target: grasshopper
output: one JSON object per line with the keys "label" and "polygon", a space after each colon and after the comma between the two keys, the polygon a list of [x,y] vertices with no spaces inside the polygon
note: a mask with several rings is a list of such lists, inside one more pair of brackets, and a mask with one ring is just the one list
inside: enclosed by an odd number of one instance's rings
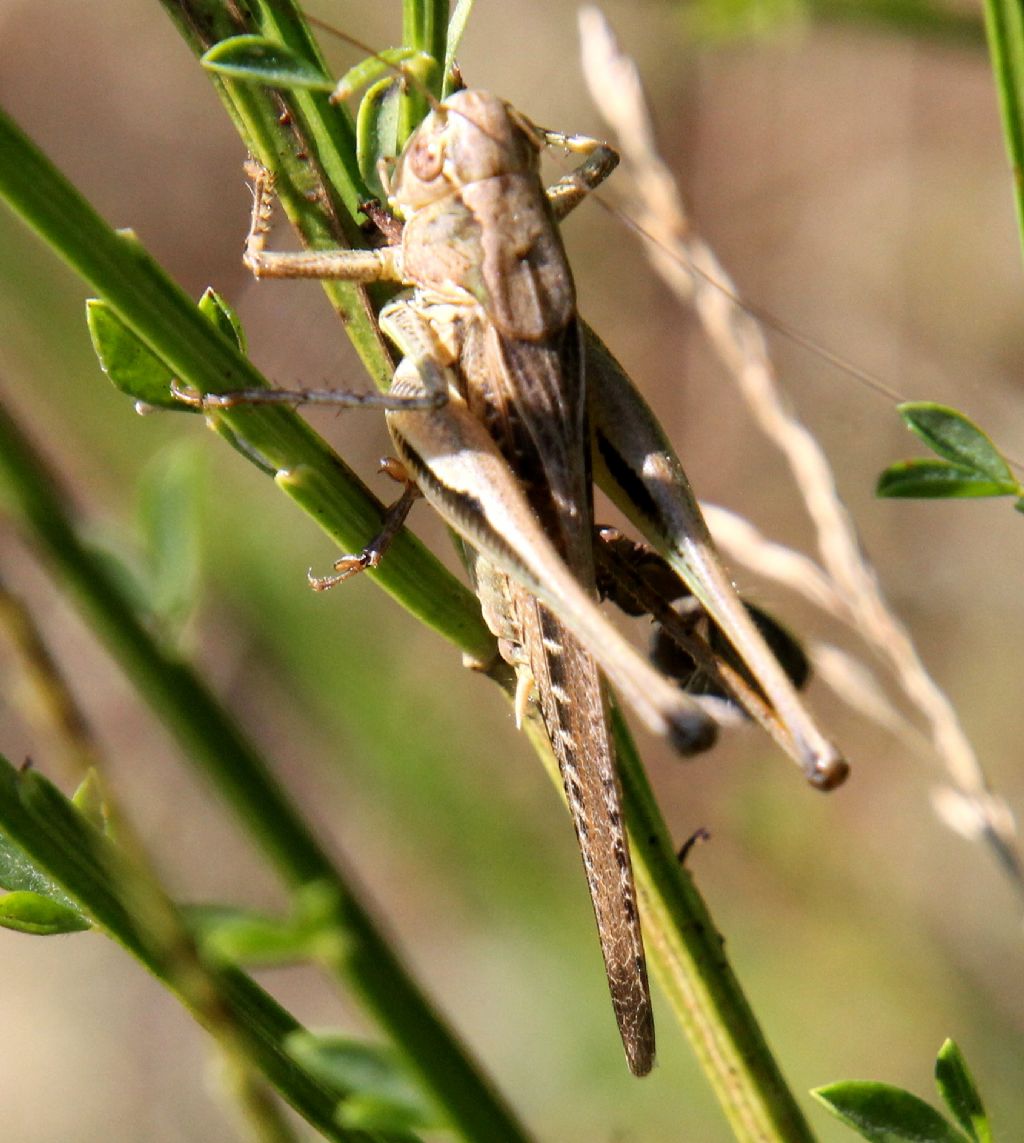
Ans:
{"label": "grasshopper", "polygon": [[[821,788],[832,788],[846,776],[846,762],[818,731],[723,571],[678,459],[651,412],[617,362],[577,315],[573,282],[557,224],[612,172],[619,157],[600,141],[543,130],[494,95],[466,88],[433,108],[396,161],[387,201],[402,225],[399,241],[375,250],[281,253],[265,250],[273,184],[259,177],[245,260],[256,276],[399,282],[406,289],[380,311],[380,326],[402,355],[389,392],[359,398],[335,392],[283,391],[184,397],[208,409],[249,401],[383,405],[400,465],[391,471],[409,487],[387,516],[382,534],[360,554],[339,559],[335,575],[311,582],[320,589],[376,563],[416,497],[422,494],[465,541],[466,560],[488,624],[517,677],[517,722],[536,703],[559,764],[591,894],[615,1013],[630,1069],[640,1077],[653,1067],[655,1039],[645,959],[609,718],[609,684],[648,726],[687,753],[710,747],[717,730],[704,708],[649,663],[612,625],[597,606],[592,482],[596,478],[676,571],[735,649],[758,686],[748,705]],[[540,154],[551,145],[583,156],[580,166],[546,190],[539,177]]]}

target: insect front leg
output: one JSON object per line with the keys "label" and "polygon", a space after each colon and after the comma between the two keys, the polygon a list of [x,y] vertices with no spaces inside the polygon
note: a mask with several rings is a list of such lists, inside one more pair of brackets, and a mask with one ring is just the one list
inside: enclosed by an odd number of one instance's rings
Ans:
{"label": "insect front leg", "polygon": [[399,247],[387,246],[372,250],[339,249],[274,252],[265,250],[275,199],[273,174],[251,159],[246,168],[252,180],[253,207],[242,261],[256,278],[341,280],[362,283],[401,280]]}
{"label": "insect front leg", "polygon": [[[383,331],[404,354],[387,394],[381,394],[385,409],[435,410],[447,403],[451,379],[429,324],[406,298],[398,298],[381,311],[380,324]],[[381,465],[381,470],[405,486],[402,496],[387,509],[381,529],[359,554],[341,556],[335,561],[333,574],[321,577],[306,573],[310,586],[317,591],[325,591],[367,569],[377,567],[404,523],[413,504],[422,494],[406,466],[400,461],[388,457]]]}
{"label": "insect front leg", "polygon": [[574,209],[616,169],[620,160],[618,152],[602,141],[587,136],[569,135],[540,128],[540,133],[546,145],[572,153],[586,155],[585,161],[546,190],[546,196],[556,219],[559,223]]}

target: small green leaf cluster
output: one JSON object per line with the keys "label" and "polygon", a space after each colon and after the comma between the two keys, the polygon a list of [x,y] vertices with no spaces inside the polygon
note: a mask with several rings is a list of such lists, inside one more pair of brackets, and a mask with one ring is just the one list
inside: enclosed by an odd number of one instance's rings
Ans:
{"label": "small green leaf cluster", "polygon": [[916,458],[893,464],[880,475],[876,488],[877,496],[893,498],[972,498],[1011,495],[1017,497],[1016,509],[1024,512],[1024,491],[1006,459],[982,430],[963,414],[952,408],[931,402],[909,402],[899,406],[899,412],[908,428],[936,453],[940,459]]}
{"label": "small green leaf cluster", "polygon": [[256,34],[241,35],[221,41],[203,55],[202,64],[212,72],[234,80],[242,80],[280,89],[329,93],[332,103],[341,103],[365,88],[356,118],[356,154],[358,169],[366,186],[378,199],[387,197],[379,172],[396,158],[425,113],[429,102],[446,97],[460,82],[453,62],[473,0],[462,0],[452,15],[444,42],[443,65],[437,53],[439,46],[427,28],[421,28],[415,44],[376,52],[348,70],[336,83],[314,63],[276,40]]}
{"label": "small green leaf cluster", "polygon": [[872,1143],[992,1143],[993,1138],[988,1118],[972,1076],[960,1050],[952,1040],[946,1040],[939,1052],[935,1068],[936,1086],[955,1123],[951,1122],[930,1105],[908,1091],[887,1084],[869,1081],[843,1081],[816,1089],[812,1093],[817,1100],[839,1119]]}
{"label": "small green leaf cluster", "polygon": [[[0,898],[0,927],[32,935],[55,935],[90,930],[93,923],[74,899],[6,833],[0,832],[0,888],[6,891]],[[89,804],[93,783],[88,777],[73,800]]]}

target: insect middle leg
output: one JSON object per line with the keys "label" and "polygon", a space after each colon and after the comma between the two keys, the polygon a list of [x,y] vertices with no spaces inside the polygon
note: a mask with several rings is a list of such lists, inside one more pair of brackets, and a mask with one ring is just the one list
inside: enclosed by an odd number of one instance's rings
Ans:
{"label": "insect middle leg", "polygon": [[376,568],[404,524],[413,505],[423,494],[400,461],[389,457],[381,461],[380,470],[405,487],[401,496],[385,510],[383,523],[379,532],[358,554],[341,556],[334,563],[334,574],[316,578],[309,570],[307,577],[310,587],[319,592],[325,591],[367,569]]}

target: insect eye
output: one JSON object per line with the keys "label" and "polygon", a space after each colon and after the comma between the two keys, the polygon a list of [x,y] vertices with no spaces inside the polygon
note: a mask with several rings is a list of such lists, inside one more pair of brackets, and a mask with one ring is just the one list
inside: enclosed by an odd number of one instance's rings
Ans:
{"label": "insect eye", "polygon": [[433,181],[441,175],[444,162],[444,145],[439,139],[429,141],[425,140],[416,146],[411,156],[411,165],[414,175],[422,181],[427,182]]}

